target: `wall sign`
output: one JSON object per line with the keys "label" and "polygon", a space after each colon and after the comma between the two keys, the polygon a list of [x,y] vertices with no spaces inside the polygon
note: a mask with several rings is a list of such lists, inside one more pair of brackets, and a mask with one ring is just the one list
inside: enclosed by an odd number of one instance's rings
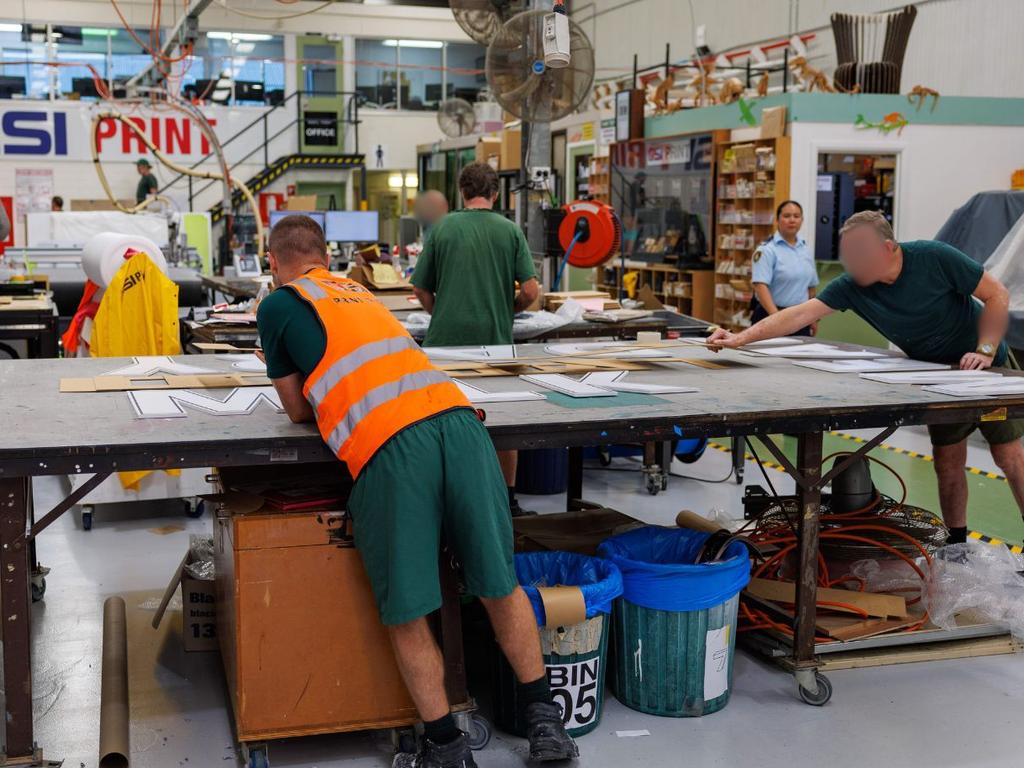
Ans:
{"label": "wall sign", "polygon": [[631,92],[627,90],[616,92],[615,99],[615,141],[625,141],[631,138],[630,134],[631,120]]}
{"label": "wall sign", "polygon": [[338,146],[338,121],[336,112],[306,111],[304,115],[304,141],[306,145],[323,146]]}

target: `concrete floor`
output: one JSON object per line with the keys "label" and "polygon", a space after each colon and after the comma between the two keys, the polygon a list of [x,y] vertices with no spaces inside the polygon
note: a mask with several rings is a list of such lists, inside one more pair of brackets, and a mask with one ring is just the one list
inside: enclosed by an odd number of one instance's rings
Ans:
{"label": "concrete floor", "polygon": [[[609,695],[600,729],[580,740],[581,765],[806,766],[1009,766],[1020,765],[1019,723],[1024,715],[1024,656],[1005,656],[829,673],[836,691],[832,703],[818,710],[798,702],[791,678],[739,651],[732,699],[725,710],[705,718],[677,720],[648,717],[622,707]],[[182,653],[179,612],[169,613],[158,631],[149,627],[155,604],[186,547],[188,533],[209,532],[210,519],[185,519],[177,504],[139,506],[98,511],[94,531],[82,531],[77,514],[67,514],[38,540],[40,560],[52,569],[45,601],[34,606],[34,698],[38,741],[50,759],[63,759],[65,766],[93,767],[97,765],[102,600],[120,594],[128,604],[133,767],[140,768],[232,766],[236,759],[219,655]],[[732,482],[712,484],[672,478],[668,492],[652,498],[643,491],[639,473],[588,470],[585,496],[653,523],[667,523],[684,507],[708,514],[713,508],[738,512],[742,488]],[[388,744],[381,734],[305,738],[271,745],[271,766],[388,766]],[[488,750],[477,755],[481,768],[522,765],[525,742],[496,734]],[[715,480],[729,472],[730,456],[711,449],[696,465],[674,467],[679,472]],[[45,479],[35,487],[38,509],[49,508],[62,494],[56,479]],[[562,509],[565,497],[523,497],[524,506],[543,512]],[[888,442],[912,447],[921,438],[905,430]],[[780,492],[790,492],[793,483],[776,471],[771,476]],[[986,467],[987,452],[971,447],[971,465]],[[756,468],[747,464],[747,482],[762,482]],[[647,731],[649,736],[619,737],[620,731]],[[159,532],[161,526],[181,526],[181,532]]]}

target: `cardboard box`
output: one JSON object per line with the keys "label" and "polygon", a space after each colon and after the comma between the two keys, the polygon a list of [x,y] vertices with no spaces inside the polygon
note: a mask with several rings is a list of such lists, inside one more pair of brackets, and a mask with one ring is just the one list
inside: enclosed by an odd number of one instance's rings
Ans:
{"label": "cardboard box", "polygon": [[499,170],[502,148],[502,138],[486,136],[478,139],[475,152],[475,158],[476,162],[489,163],[495,170]]}
{"label": "cardboard box", "polygon": [[[374,291],[412,291],[412,285],[393,265],[376,263],[370,264],[353,266],[348,275],[350,279]],[[383,279],[386,272],[388,279]]]}
{"label": "cardboard box", "polygon": [[317,195],[295,195],[289,197],[286,201],[285,210],[302,212],[309,211],[315,211],[317,208]]}
{"label": "cardboard box", "polygon": [[760,138],[764,139],[781,137],[785,135],[786,127],[786,106],[777,106],[762,109],[762,121],[760,134]]}
{"label": "cardboard box", "polygon": [[213,651],[218,649],[216,614],[216,588],[214,580],[201,580],[194,578],[184,567],[192,562],[191,549],[182,560],[166,590],[152,621],[154,629],[158,627],[179,584],[181,588],[182,602],[182,638],[184,650],[190,652]]}
{"label": "cardboard box", "polygon": [[510,170],[518,170],[521,166],[521,152],[522,128],[507,128],[502,132],[501,143],[500,163],[499,169],[503,171]]}
{"label": "cardboard box", "polygon": [[557,551],[573,552],[591,556],[596,555],[599,544],[609,537],[645,525],[640,521],[613,509],[600,508],[589,510],[513,518],[514,546],[516,552]]}

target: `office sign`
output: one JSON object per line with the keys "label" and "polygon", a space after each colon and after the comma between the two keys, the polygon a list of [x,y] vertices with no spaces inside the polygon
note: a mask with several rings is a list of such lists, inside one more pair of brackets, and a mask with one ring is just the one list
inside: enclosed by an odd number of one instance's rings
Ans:
{"label": "office sign", "polygon": [[306,111],[304,115],[303,127],[304,143],[311,146],[338,146],[338,121],[336,112]]}

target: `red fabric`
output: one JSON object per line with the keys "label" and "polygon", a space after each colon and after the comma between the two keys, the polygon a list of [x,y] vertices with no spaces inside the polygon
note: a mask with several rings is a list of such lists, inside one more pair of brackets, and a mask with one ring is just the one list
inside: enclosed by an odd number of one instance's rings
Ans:
{"label": "red fabric", "polygon": [[99,303],[94,301],[93,298],[100,287],[88,279],[84,287],[83,296],[70,324],[62,339],[65,355],[73,355],[77,352],[79,345],[79,336],[83,324],[86,318],[94,318],[99,308]]}

